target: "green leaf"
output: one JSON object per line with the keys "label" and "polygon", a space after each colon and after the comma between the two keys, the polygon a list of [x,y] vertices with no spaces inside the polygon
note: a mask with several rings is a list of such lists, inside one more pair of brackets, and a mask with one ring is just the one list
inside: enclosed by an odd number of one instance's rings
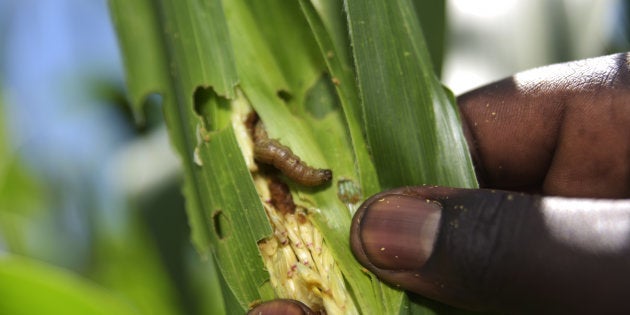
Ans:
{"label": "green leaf", "polygon": [[16,149],[17,145],[11,141],[6,118],[3,92],[0,88],[0,156],[4,157],[0,161],[0,237],[3,241],[6,249],[14,253],[23,254],[27,252],[28,242],[27,232],[29,224],[36,216],[41,215],[47,201],[46,190],[37,178],[25,165]]}
{"label": "green leaf", "polygon": [[[459,181],[473,185],[472,169],[457,122],[457,114],[433,73],[423,42],[417,18],[410,3],[405,2],[412,16],[395,16],[390,8],[375,15],[390,14],[386,21],[403,37],[388,41],[383,32],[376,45],[370,33],[384,26],[372,25],[357,38],[354,7],[347,17],[337,1],[296,2],[243,0],[209,1],[141,0],[142,5],[121,0],[110,0],[126,61],[128,81],[147,80],[128,84],[137,108],[150,92],[162,92],[166,119],[172,141],[182,159],[185,176],[184,191],[194,243],[203,255],[213,252],[222,275],[225,304],[230,311],[243,312],[256,300],[275,298],[256,243],[273,234],[260,198],[264,195],[265,175],[256,170],[251,153],[251,141],[243,123],[252,107],[264,123],[270,137],[287,146],[310,166],[333,169],[333,184],[310,188],[299,185],[284,177],[296,204],[304,210],[323,238],[345,280],[338,282],[347,287],[354,300],[346,304],[351,311],[353,302],[361,313],[397,314],[405,310],[408,302],[403,293],[383,284],[363,270],[349,250],[348,233],[352,214],[359,201],[384,187],[421,182],[453,183]],[[389,75],[369,81],[369,76],[383,74],[366,68],[375,62],[403,64],[417,71],[407,81],[399,79],[389,82]],[[461,159],[454,172],[436,164],[437,157],[420,158],[419,152],[439,155],[450,151],[464,153],[450,158],[448,164]],[[430,133],[410,148],[391,150],[383,142],[397,143],[415,133],[409,130]],[[383,117],[389,120],[400,109],[406,121],[398,124],[378,122],[378,111],[393,112]],[[387,99],[376,93],[384,79],[389,94],[406,94],[410,86],[422,87],[402,97]],[[404,128],[409,113],[416,118],[422,114],[427,121],[417,128]],[[143,36],[133,36],[134,23],[147,23]],[[397,152],[396,164],[387,164],[386,152]],[[408,57],[394,54],[400,47],[409,50],[415,61]],[[145,22],[132,20],[133,10],[147,10],[140,17]],[[418,33],[400,31],[402,21]],[[393,69],[376,65],[385,74]],[[394,55],[370,57],[375,52]],[[372,44],[371,51],[358,46]],[[385,127],[393,129],[379,136]],[[437,172],[426,169],[438,165]],[[352,35],[353,52],[348,34]],[[419,109],[409,106],[420,103]]]}
{"label": "green leaf", "polygon": [[[313,55],[312,47],[316,47],[312,36],[305,36],[303,28],[308,30],[308,25],[299,23],[286,27],[276,27],[275,37],[280,38],[293,38],[300,45],[273,47],[274,40],[268,40],[269,33],[260,30],[266,11],[245,5],[245,1],[230,1],[226,6],[226,13],[234,47],[235,58],[243,91],[264,122],[271,138],[277,138],[299,156],[305,158],[308,164],[320,167],[330,167],[336,176],[358,183],[351,147],[344,136],[347,132],[338,109],[322,102],[317,105],[309,102],[323,96],[336,98],[327,94],[331,90],[326,87],[326,76],[321,76],[325,68],[322,58],[304,58],[301,62],[288,60],[297,56]],[[324,238],[350,286],[359,306],[364,313],[390,313],[387,308],[391,299],[382,302],[382,296],[374,293],[371,280],[364,273],[349,250],[348,235],[350,220],[350,210],[338,199],[336,187],[332,185],[321,189],[307,189],[297,186],[292,186],[298,197],[297,202],[314,211],[313,220]],[[287,5],[282,1],[266,2],[267,7],[283,11],[283,16],[300,16],[299,7]],[[277,91],[286,91],[293,97],[287,102],[277,95]],[[299,67],[299,75],[291,76],[290,67]],[[385,291],[394,292],[390,289],[382,288],[377,281],[378,292]],[[323,116],[314,114],[319,108],[324,112]],[[292,54],[277,52],[282,47]]]}
{"label": "green leaf", "polygon": [[[233,131],[228,127],[229,115],[219,114],[227,98],[235,98],[234,86],[237,80],[223,9],[220,1],[185,1],[159,0],[123,1],[112,0],[110,5],[125,58],[128,85],[137,109],[149,93],[158,92],[163,94],[165,117],[173,144],[182,158],[185,176],[184,192],[195,245],[202,255],[207,255],[211,249],[216,256],[221,270],[232,292],[244,311],[249,303],[260,298],[258,288],[267,278],[257,247],[256,241],[272,233],[235,140]],[[218,115],[200,117],[208,111]],[[206,132],[210,130],[224,130],[211,135]],[[243,221],[248,228],[242,229]]]}
{"label": "green leaf", "polygon": [[197,85],[212,86],[217,93],[229,97],[234,97],[233,88],[237,81],[228,34],[220,1],[216,0],[209,1],[193,0],[189,1],[147,0],[124,1],[110,0],[110,14],[119,33],[118,40],[123,53],[129,94],[137,117],[148,94],[153,93],[166,94],[171,80],[177,77],[177,82],[189,95]]}
{"label": "green leaf", "polygon": [[197,183],[198,189],[202,189],[201,193],[205,214],[212,228],[210,239],[215,249],[220,268],[227,283],[243,307],[256,300],[260,299],[259,287],[268,279],[268,275],[263,268],[256,243],[259,240],[271,234],[271,229],[255,189],[251,182],[251,176],[243,160],[232,128],[227,128],[213,135],[211,139],[199,147],[201,160],[205,164],[197,171],[201,181]]}
{"label": "green leaf", "polygon": [[137,119],[141,120],[141,108],[148,94],[161,92],[165,81],[168,77],[168,68],[163,64],[166,60],[166,52],[164,48],[157,10],[152,0],[140,0],[136,1],[109,1],[110,14],[115,25],[118,29],[118,40],[124,57],[128,94]]}
{"label": "green leaf", "polygon": [[113,314],[126,315],[139,314],[135,309],[113,295],[85,279],[80,278],[67,271],[45,264],[17,256],[3,255],[0,259],[0,304],[0,313],[16,315],[39,314],[61,314],[70,315],[75,314],[79,315],[88,314]]}
{"label": "green leaf", "polygon": [[305,0],[299,0],[304,14],[318,43],[321,53],[325,58],[328,70],[336,82],[335,88],[342,106],[345,120],[350,135],[354,157],[356,161],[356,168],[363,195],[368,196],[376,193],[380,190],[375,170],[367,149],[367,144],[363,135],[364,131],[362,123],[362,109],[356,84],[352,58],[350,51],[345,20],[340,2],[334,1],[317,2],[317,8],[312,2]]}
{"label": "green leaf", "polygon": [[461,187],[476,187],[476,180],[471,161],[455,107],[433,72],[429,56],[421,36],[422,32],[412,3],[408,0],[375,3],[362,0],[347,0],[346,7],[360,93],[364,110],[367,135],[382,189],[406,185],[432,184]]}
{"label": "green leaf", "polygon": [[[92,255],[93,263],[90,269],[90,277],[109,290],[115,291],[118,296],[123,297],[135,306],[139,312],[144,314],[163,315],[171,315],[180,313],[176,291],[159,255],[153,239],[149,238],[146,228],[138,217],[139,212],[127,209],[109,209],[110,221],[102,217],[95,220],[101,224],[94,238]],[[121,218],[113,221],[111,217]],[[124,211],[124,213],[112,213],[118,211]]]}
{"label": "green leaf", "polygon": [[446,23],[446,0],[440,0],[426,1],[420,0],[413,0],[414,7],[422,28],[425,42],[430,56],[434,71],[439,78],[441,73],[445,47]]}

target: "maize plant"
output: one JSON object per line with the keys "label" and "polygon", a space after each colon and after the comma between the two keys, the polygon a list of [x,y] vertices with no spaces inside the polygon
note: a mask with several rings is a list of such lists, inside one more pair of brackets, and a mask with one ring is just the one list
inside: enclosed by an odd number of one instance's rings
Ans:
{"label": "maize plant", "polygon": [[351,216],[362,200],[382,190],[405,185],[434,184],[475,188],[477,184],[452,95],[441,85],[434,72],[422,32],[419,15],[425,16],[437,4],[419,1],[317,0],[110,0],[110,8],[125,61],[129,98],[138,114],[148,94],[160,93],[171,142],[180,156],[184,172],[184,192],[193,242],[201,256],[216,260],[220,272],[226,313],[242,314],[258,302],[278,298],[298,299],[314,309],[333,314],[393,314],[434,312],[437,303],[410,296],[378,280],[356,262],[348,246]]}

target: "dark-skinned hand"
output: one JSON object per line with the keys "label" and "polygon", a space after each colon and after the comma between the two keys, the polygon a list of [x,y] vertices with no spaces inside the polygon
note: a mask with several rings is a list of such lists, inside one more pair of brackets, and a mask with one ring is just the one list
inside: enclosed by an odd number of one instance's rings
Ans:
{"label": "dark-skinned hand", "polygon": [[[488,85],[458,97],[463,126],[481,186],[498,190],[436,187],[406,187],[380,193],[366,200],[354,216],[351,234],[352,250],[359,262],[383,280],[397,287],[464,309],[514,314],[630,314],[630,171],[630,75],[628,54],[625,53],[534,69]],[[257,314],[302,314],[309,309],[297,302],[272,301],[273,311],[264,303],[251,311]]]}

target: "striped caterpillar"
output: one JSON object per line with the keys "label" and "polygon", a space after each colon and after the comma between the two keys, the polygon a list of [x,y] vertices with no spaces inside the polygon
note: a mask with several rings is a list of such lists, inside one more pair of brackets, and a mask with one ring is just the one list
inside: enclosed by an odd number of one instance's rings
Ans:
{"label": "striped caterpillar", "polygon": [[332,179],[332,171],[328,169],[317,169],[309,166],[304,162],[287,147],[281,144],[276,139],[269,139],[263,124],[260,120],[255,124],[254,135],[254,156],[256,160],[263,163],[272,165],[289,178],[294,181],[305,186],[316,186],[324,184]]}

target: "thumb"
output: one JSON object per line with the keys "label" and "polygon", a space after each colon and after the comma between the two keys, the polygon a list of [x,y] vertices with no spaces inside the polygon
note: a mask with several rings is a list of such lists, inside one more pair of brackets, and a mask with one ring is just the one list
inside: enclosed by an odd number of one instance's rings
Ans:
{"label": "thumb", "polygon": [[550,198],[500,191],[456,189],[441,187],[407,187],[378,194],[366,200],[354,216],[351,233],[352,249],[359,262],[383,280],[396,286],[454,306],[475,310],[485,310],[514,313],[578,313],[618,311],[630,312],[630,305],[626,301],[630,278],[630,200],[601,200]]}

